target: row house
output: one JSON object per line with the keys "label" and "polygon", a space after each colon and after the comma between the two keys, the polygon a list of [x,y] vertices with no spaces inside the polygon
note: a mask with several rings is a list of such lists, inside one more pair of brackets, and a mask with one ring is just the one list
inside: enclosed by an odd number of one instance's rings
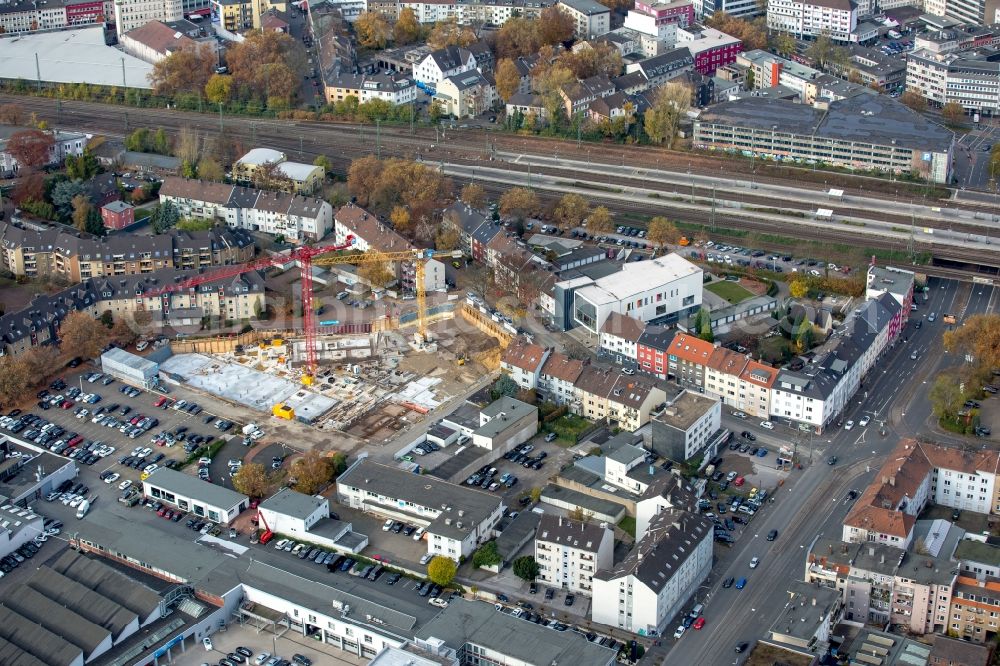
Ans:
{"label": "row house", "polygon": [[457,201],[444,210],[442,216],[442,223],[454,229],[459,235],[461,248],[465,255],[478,262],[486,263],[487,257],[487,247],[494,237],[502,233],[502,227],[480,211],[461,201]]}
{"label": "row house", "polygon": [[599,348],[603,354],[608,356],[618,363],[637,360],[637,353],[638,343],[645,329],[643,322],[631,317],[614,312],[610,314],[601,329],[599,339]]}
{"label": "row house", "polygon": [[[662,352],[665,361],[668,374],[680,385],[700,392],[704,392],[705,369],[709,359],[715,348],[714,344],[700,339],[690,334],[678,333],[671,340],[667,349]],[[656,362],[659,357],[655,356],[652,361]],[[643,346],[640,341],[640,352]]]}
{"label": "row house", "polygon": [[527,342],[524,338],[518,337],[507,347],[501,358],[500,370],[507,374],[524,390],[538,389],[540,381],[541,370],[552,351],[535,344]]}
{"label": "row house", "polygon": [[654,375],[661,379],[665,379],[669,374],[668,351],[676,333],[671,327],[649,325],[643,330],[636,343],[636,360],[639,367],[646,373]]}
{"label": "row house", "polygon": [[656,386],[648,379],[628,375],[615,371],[599,369],[589,366],[583,369],[575,384],[576,401],[579,406],[575,411],[586,418],[597,421],[606,419],[610,424],[617,425],[624,430],[634,431],[648,423],[655,407],[665,402],[666,395],[663,389]]}
{"label": "row house", "polygon": [[705,371],[705,391],[707,395],[717,398],[728,406],[752,416],[768,419],[770,414],[770,394],[778,375],[778,370],[754,360],[748,356],[723,347],[717,347],[712,353]]}
{"label": "row house", "polygon": [[559,352],[553,351],[549,355],[541,369],[538,386],[540,395],[543,399],[559,405],[572,404],[577,400],[576,384],[584,370],[589,364],[589,359],[584,361],[573,359]]}
{"label": "row house", "polygon": [[538,297],[542,283],[548,274],[545,269],[549,264],[528,250],[524,243],[511,233],[500,233],[493,236],[485,247],[485,263],[492,269],[495,284],[525,303],[534,302]]}
{"label": "row house", "polygon": [[158,193],[161,204],[169,202],[177,208],[181,216],[218,221],[230,227],[283,236],[288,240],[297,243],[320,240],[333,229],[333,212],[330,204],[320,199],[287,193],[266,191],[233,185],[176,177],[167,177]]}
{"label": "row house", "polygon": [[242,230],[219,227],[204,231],[188,232],[172,229],[158,235],[114,234],[101,238],[69,232],[63,228],[27,229],[17,224],[0,222],[0,266],[17,276],[33,278],[56,277],[72,282],[78,282],[94,277],[145,274],[164,269],[194,270],[246,262],[252,259],[255,251],[252,237]]}

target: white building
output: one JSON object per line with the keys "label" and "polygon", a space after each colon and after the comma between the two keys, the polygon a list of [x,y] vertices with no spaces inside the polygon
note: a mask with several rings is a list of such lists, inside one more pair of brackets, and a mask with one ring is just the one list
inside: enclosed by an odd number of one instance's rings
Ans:
{"label": "white building", "polygon": [[479,427],[472,432],[472,443],[477,446],[502,454],[531,439],[538,431],[538,408],[508,396],[503,396],[480,411]]}
{"label": "white building", "polygon": [[866,279],[866,299],[872,300],[884,293],[890,294],[902,307],[904,318],[908,317],[913,299],[915,277],[914,272],[893,267],[872,265],[868,269]]}
{"label": "white building", "polygon": [[15,550],[42,534],[44,518],[30,509],[18,505],[6,504],[0,509],[0,557],[5,557]]}
{"label": "white building", "polygon": [[183,19],[183,5],[182,0],[114,0],[114,14],[116,30],[119,37],[141,26],[150,21],[171,21]]}
{"label": "white building", "polygon": [[495,526],[503,514],[505,508],[502,498],[490,493],[475,490],[431,477],[413,474],[396,467],[370,461],[366,455],[349,467],[337,480],[338,501],[347,506],[388,519],[397,520],[425,528],[428,554],[446,556],[458,561],[461,557],[469,557],[478,546],[492,538]]}
{"label": "white building", "polygon": [[434,89],[440,81],[444,78],[471,71],[475,69],[477,65],[475,57],[469,50],[455,46],[451,46],[431,52],[413,67],[413,77],[416,82]]}
{"label": "white building", "polygon": [[[593,597],[602,601],[592,605],[592,621],[635,633],[663,632],[669,619],[679,612],[711,571],[713,555],[713,527],[708,519],[691,510],[662,506],[649,521],[644,533],[637,532],[638,544],[622,563],[612,568],[599,571],[593,578]],[[675,482],[671,477],[665,483]]]}
{"label": "white building", "polygon": [[1000,64],[990,56],[973,53],[935,53],[926,49],[919,49],[907,55],[906,88],[919,94],[938,105],[954,102],[959,104],[969,113],[978,113],[989,115],[1000,113]]}
{"label": "white building", "polygon": [[652,425],[650,448],[654,453],[669,460],[683,462],[700,455],[711,456],[714,452],[705,450],[721,433],[721,404],[719,400],[713,399],[685,389],[683,393],[667,405],[664,410],[653,418]]}
{"label": "white building", "polygon": [[[48,133],[53,137],[54,142],[49,151],[49,158],[48,165],[60,165],[68,155],[79,156],[84,152],[92,135],[58,130],[54,130]],[[11,136],[27,129],[10,126],[0,126],[0,177],[11,178],[16,177],[20,166],[15,158],[6,151],[6,145]]]}
{"label": "white building", "polygon": [[851,0],[767,0],[767,25],[769,29],[789,33],[798,38],[813,38],[825,35],[836,41],[847,42],[851,40],[851,33],[856,30],[858,22],[858,8],[856,3]]}
{"label": "white building", "polygon": [[523,389],[533,389],[538,388],[541,370],[552,350],[530,343],[519,337],[505,350],[501,360],[501,370],[506,373]]}
{"label": "white building", "polygon": [[380,70],[376,72],[356,75],[342,72],[333,77],[326,77],[326,96],[328,103],[342,102],[348,96],[355,96],[360,104],[377,99],[396,105],[409,104],[417,99],[417,90],[414,80],[406,73]]}
{"label": "white building", "polygon": [[156,469],[143,483],[143,494],[147,497],[158,500],[171,507],[218,524],[228,524],[249,506],[249,498],[245,495],[212,483],[207,483],[192,475],[165,468]]}
{"label": "white building", "polygon": [[593,575],[600,569],[608,569],[613,565],[614,533],[606,524],[577,521],[547,513],[541,516],[536,532],[534,554],[539,570],[537,582],[572,593],[590,596],[593,590]]}
{"label": "white building", "polygon": [[573,19],[575,28],[575,35],[577,39],[588,40],[598,37],[610,31],[610,9],[595,0],[559,0],[556,6],[559,10],[567,14]]}
{"label": "white building", "polygon": [[606,319],[600,330],[599,346],[602,351],[616,362],[635,361],[637,357],[637,344],[645,328],[645,324],[637,319],[613,312]]}
{"label": "white building", "polygon": [[672,322],[699,308],[702,301],[702,269],[676,254],[668,254],[652,260],[625,264],[620,272],[600,278],[589,285],[577,289],[574,295],[573,320],[594,334],[598,334],[610,314],[614,312],[645,322],[656,320]]}
{"label": "white building", "polygon": [[276,493],[259,504],[258,512],[262,521],[261,528],[272,532],[304,539],[306,538],[310,529],[320,521],[329,517],[329,502],[325,498],[306,495],[287,488],[282,488]]}
{"label": "white building", "polygon": [[542,367],[538,383],[538,390],[544,400],[560,405],[572,403],[576,397],[576,384],[586,364],[584,361],[573,359],[559,352],[551,352]]}

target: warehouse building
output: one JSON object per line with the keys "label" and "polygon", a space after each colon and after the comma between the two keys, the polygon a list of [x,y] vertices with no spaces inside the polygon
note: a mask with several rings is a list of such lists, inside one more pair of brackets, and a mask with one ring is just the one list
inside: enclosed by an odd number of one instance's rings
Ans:
{"label": "warehouse building", "polygon": [[831,102],[817,102],[811,106],[785,100],[754,97],[719,104],[694,119],[693,146],[698,149],[753,155],[767,159],[812,164],[820,163],[857,170],[873,169],[895,173],[912,173],[936,183],[949,183],[951,176],[954,133],[888,97],[881,95],[864,95]]}
{"label": "warehouse building", "polygon": [[187,512],[214,522],[227,524],[249,506],[249,498],[245,495],[212,483],[205,482],[193,476],[167,468],[161,468],[154,471],[143,483],[143,491],[145,495]]}
{"label": "warehouse building", "polygon": [[102,371],[126,383],[148,389],[158,383],[158,377],[159,367],[157,363],[150,361],[119,348],[113,348],[101,355]]}
{"label": "warehouse building", "polygon": [[258,508],[261,529],[343,552],[358,553],[368,545],[368,538],[364,535],[352,531],[352,525],[330,517],[329,501],[321,496],[310,496],[287,488],[283,488],[262,502]]}

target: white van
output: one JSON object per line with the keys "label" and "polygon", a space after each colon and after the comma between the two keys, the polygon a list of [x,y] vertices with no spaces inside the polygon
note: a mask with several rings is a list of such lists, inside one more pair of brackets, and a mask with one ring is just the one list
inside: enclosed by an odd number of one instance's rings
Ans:
{"label": "white van", "polygon": [[89,510],[90,506],[90,502],[87,500],[82,501],[77,509],[76,518],[81,519],[86,515]]}

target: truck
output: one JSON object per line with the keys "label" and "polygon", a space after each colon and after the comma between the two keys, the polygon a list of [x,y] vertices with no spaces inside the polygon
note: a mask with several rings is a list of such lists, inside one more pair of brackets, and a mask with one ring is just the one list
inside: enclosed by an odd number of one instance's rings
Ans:
{"label": "truck", "polygon": [[77,507],[76,519],[82,519],[86,515],[89,510],[90,506],[89,500],[85,500]]}

